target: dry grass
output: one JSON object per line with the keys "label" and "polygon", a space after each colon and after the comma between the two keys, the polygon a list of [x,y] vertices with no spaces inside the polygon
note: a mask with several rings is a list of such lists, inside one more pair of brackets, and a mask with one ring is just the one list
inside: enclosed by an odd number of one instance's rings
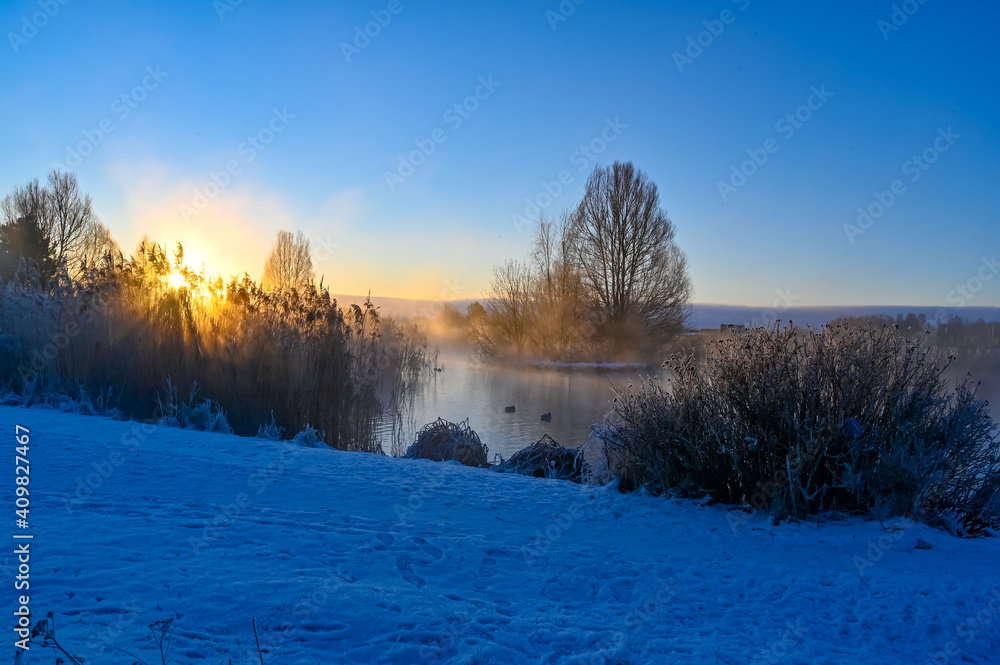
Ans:
{"label": "dry grass", "polygon": [[[205,419],[225,429],[212,412],[224,412],[225,420],[238,435],[253,436],[266,424],[277,423],[288,432],[299,432],[309,425],[325,433],[325,443],[343,449],[381,453],[380,422],[406,409],[407,395],[427,365],[425,345],[407,336],[369,302],[341,309],[326,289],[311,285],[298,292],[266,291],[247,276],[224,283],[184,269],[181,247],[171,259],[161,247],[152,245],[130,260],[110,258],[82,271],[78,278],[63,277],[46,289],[13,281],[0,288],[0,370],[24,392],[74,394],[81,385],[92,393],[110,387],[121,397],[118,406],[129,416],[144,418]],[[203,402],[178,400],[196,386],[200,396],[211,401],[206,415]],[[167,279],[178,272],[183,275],[184,287],[172,288]]]}
{"label": "dry grass", "polygon": [[427,459],[435,461],[457,461],[466,466],[481,467],[488,466],[488,448],[481,441],[477,433],[470,428],[467,420],[460,423],[453,423],[440,418],[434,422],[427,424],[421,429],[412,445],[407,450],[404,457],[411,459]]}
{"label": "dry grass", "polygon": [[583,482],[585,472],[583,450],[579,448],[569,448],[562,446],[546,434],[538,441],[518,451],[508,460],[504,460],[495,468],[502,472],[509,472],[538,477],[560,479],[578,483]]}

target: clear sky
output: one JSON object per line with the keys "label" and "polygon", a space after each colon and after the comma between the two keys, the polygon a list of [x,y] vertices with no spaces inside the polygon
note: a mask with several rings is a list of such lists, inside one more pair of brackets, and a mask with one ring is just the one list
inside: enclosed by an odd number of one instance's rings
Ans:
{"label": "clear sky", "polygon": [[[830,304],[1000,305],[1000,276],[991,258],[1000,252],[1000,135],[1000,43],[995,34],[1000,11],[995,3],[960,1],[821,3],[714,0],[710,2],[527,1],[450,3],[415,0],[349,2],[50,0],[0,2],[0,131],[3,137],[0,192],[48,172],[57,162],[73,169],[123,248],[131,249],[143,234],[165,242],[183,241],[192,261],[204,261],[210,272],[259,274],[277,229],[302,230],[313,240],[315,265],[334,292],[429,298],[480,296],[494,263],[526,253],[530,234],[511,219],[535,215],[531,200],[553,214],[578,202],[592,166],[631,159],[655,181],[689,260],[696,301],[767,306],[782,293],[797,305]],[[859,206],[872,214],[859,224]]]}

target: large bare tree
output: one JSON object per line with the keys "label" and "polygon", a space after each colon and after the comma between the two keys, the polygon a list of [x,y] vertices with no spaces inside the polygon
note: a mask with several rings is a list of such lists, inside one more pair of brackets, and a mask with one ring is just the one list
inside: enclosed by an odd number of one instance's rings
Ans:
{"label": "large bare tree", "polygon": [[300,290],[314,280],[314,272],[310,252],[310,242],[301,231],[294,235],[288,231],[279,231],[265,263],[263,281],[264,287],[272,290],[289,291],[293,289]]}
{"label": "large bare tree", "polygon": [[48,193],[47,220],[43,227],[48,234],[54,250],[57,264],[61,266],[64,260],[68,263],[79,259],[84,240],[94,225],[99,223],[93,210],[91,197],[80,191],[76,175],[72,173],[63,173],[53,170],[49,175],[46,189]]}
{"label": "large bare tree", "polygon": [[630,162],[615,162],[611,167],[596,167],[588,181],[583,199],[573,216],[572,229],[575,262],[581,272],[595,325],[610,339],[618,336],[634,338],[637,332],[645,338],[663,339],[683,331],[690,311],[688,303],[692,290],[684,254],[676,245],[674,226],[661,208],[657,186]]}

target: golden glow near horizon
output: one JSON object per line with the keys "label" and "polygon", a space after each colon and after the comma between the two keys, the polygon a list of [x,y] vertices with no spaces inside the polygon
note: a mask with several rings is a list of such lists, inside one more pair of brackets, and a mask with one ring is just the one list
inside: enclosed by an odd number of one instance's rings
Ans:
{"label": "golden glow near horizon", "polygon": [[175,270],[167,277],[167,285],[174,289],[180,289],[186,285],[186,280],[184,275],[180,272]]}

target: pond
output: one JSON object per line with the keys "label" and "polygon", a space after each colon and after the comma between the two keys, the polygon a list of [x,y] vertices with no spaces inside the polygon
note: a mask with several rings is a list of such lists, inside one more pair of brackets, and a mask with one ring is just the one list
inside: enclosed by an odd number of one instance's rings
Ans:
{"label": "pond", "polygon": [[[488,447],[491,463],[497,453],[506,458],[547,434],[563,446],[580,446],[587,441],[593,424],[600,423],[611,408],[613,385],[626,385],[640,377],[653,375],[664,379],[664,372],[660,367],[628,366],[575,366],[571,367],[509,366],[491,366],[474,363],[468,355],[452,354],[439,359],[444,371],[431,374],[416,394],[412,417],[405,427],[405,442],[410,444],[421,426],[440,417],[456,423],[466,419]],[[991,403],[993,416],[996,421],[1000,399],[1000,380],[995,372],[974,372],[973,377],[982,381],[977,394]],[[949,390],[955,390],[955,380],[965,379],[965,371],[948,370]],[[551,422],[541,421],[541,414],[552,413]],[[383,437],[383,447],[389,452],[388,435]],[[515,406],[515,413],[504,412],[507,406]]]}
{"label": "pond", "polygon": [[[473,363],[467,356],[453,355],[438,360],[444,369],[428,379],[416,395],[412,422],[407,428],[407,441],[413,441],[415,429],[440,417],[453,422],[469,419],[469,423],[488,447],[491,462],[497,453],[506,458],[547,434],[563,446],[578,446],[587,442],[592,424],[599,423],[610,409],[614,384],[624,384],[639,377],[663,372],[659,368],[640,366],[491,366]],[[545,422],[540,417],[551,412],[551,422]],[[509,406],[515,407],[514,414],[504,411]]]}

